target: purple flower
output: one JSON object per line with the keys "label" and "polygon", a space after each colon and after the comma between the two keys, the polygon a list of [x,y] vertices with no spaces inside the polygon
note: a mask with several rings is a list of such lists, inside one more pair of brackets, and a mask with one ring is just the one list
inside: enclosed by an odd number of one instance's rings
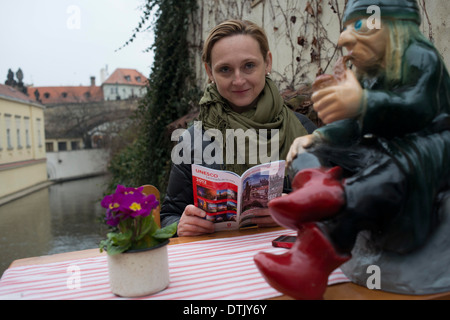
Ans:
{"label": "purple flower", "polygon": [[121,185],[118,185],[115,192],[117,194],[121,194],[126,195],[140,193],[138,194],[142,194],[143,187],[135,188],[128,188]]}
{"label": "purple flower", "polygon": [[121,219],[120,218],[117,214],[117,212],[109,209],[107,209],[106,213],[106,217],[105,219],[107,224],[114,227],[118,226],[118,223],[119,225]]}
{"label": "purple flower", "polygon": [[115,194],[105,196],[102,201],[101,204],[101,206],[107,209],[112,210],[119,210],[120,206],[124,196],[121,194],[113,193]]}
{"label": "purple flower", "polygon": [[157,201],[155,195],[151,194],[152,195],[146,196],[143,200],[142,205],[148,212],[147,217],[151,212],[152,210],[158,207],[159,203],[159,201]]}
{"label": "purple flower", "polygon": [[146,217],[150,215],[153,209],[155,209],[159,204],[154,195],[146,195],[142,193],[143,187],[135,188],[127,188],[121,185],[118,185],[114,194],[105,196],[101,203],[102,207],[106,208],[106,222],[112,226],[117,226],[120,222],[129,218]]}
{"label": "purple flower", "polygon": [[131,216],[132,217],[142,216],[146,216],[150,213],[146,206],[144,204],[144,198],[145,196],[141,193],[130,193],[125,195],[121,204],[121,211],[122,211],[126,214]]}

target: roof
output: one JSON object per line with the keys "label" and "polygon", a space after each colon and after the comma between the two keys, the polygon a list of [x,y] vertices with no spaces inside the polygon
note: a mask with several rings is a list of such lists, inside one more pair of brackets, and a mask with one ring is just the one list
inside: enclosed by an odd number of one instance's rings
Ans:
{"label": "roof", "polygon": [[0,97],[3,97],[21,102],[30,103],[36,103],[36,100],[31,98],[24,93],[10,86],[6,85],[0,84]]}
{"label": "roof", "polygon": [[[99,102],[104,100],[104,97],[102,88],[98,86],[69,86],[65,87],[61,86],[62,87],[29,87],[28,90],[29,98],[37,102],[39,97],[39,102],[46,105],[73,103]],[[39,94],[37,98],[36,94],[37,90]]]}
{"label": "roof", "polygon": [[169,130],[169,132],[182,128],[187,128],[190,123],[197,118],[199,114],[199,111],[200,110],[196,109],[189,112],[189,113],[178,119],[166,126]]}
{"label": "roof", "polygon": [[103,84],[122,84],[126,85],[145,86],[147,81],[147,79],[143,74],[138,71],[134,69],[121,69],[119,68],[114,71],[106,80]]}

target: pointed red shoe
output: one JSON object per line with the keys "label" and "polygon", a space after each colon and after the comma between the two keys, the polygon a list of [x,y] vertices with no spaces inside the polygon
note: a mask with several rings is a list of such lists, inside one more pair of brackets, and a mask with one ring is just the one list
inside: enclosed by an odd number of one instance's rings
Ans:
{"label": "pointed red shoe", "polygon": [[344,191],[341,180],[342,170],[339,166],[327,170],[322,168],[301,170],[295,177],[292,186],[294,191],[287,195],[275,199],[269,202],[269,211],[276,222],[285,227],[290,229],[297,230],[300,225],[307,222],[319,221],[337,214],[345,203]]}
{"label": "pointed red shoe", "polygon": [[298,300],[321,300],[328,284],[328,278],[331,273],[342,264],[350,259],[351,255],[339,255],[328,240],[315,224],[306,224],[299,232],[298,237],[293,247],[286,253],[279,255],[271,254],[262,252],[255,255],[254,260],[259,270],[265,279],[272,287],[281,292]]}

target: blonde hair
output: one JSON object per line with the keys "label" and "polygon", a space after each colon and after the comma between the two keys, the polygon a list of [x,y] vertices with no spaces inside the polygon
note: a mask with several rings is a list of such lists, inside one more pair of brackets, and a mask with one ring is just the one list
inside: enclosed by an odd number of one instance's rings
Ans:
{"label": "blonde hair", "polygon": [[202,56],[202,61],[210,66],[211,64],[211,55],[212,49],[216,42],[217,42],[223,38],[236,35],[250,35],[259,43],[260,49],[264,59],[265,60],[269,51],[269,46],[267,37],[264,29],[252,22],[247,20],[226,20],[215,27],[211,30],[204,44]]}
{"label": "blonde hair", "polygon": [[431,46],[433,46],[428,39],[423,35],[418,26],[414,21],[398,20],[393,20],[385,19],[383,21],[389,29],[390,40],[387,47],[385,59],[386,63],[386,85],[390,86],[400,84],[409,78],[407,73],[411,70],[404,70],[403,63],[404,55],[410,44],[415,41]]}

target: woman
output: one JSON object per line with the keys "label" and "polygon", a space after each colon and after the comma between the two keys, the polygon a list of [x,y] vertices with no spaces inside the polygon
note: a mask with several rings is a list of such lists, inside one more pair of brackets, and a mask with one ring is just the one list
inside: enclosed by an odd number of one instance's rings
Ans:
{"label": "woman", "polygon": [[[264,30],[250,21],[228,20],[213,28],[205,42],[202,58],[210,81],[200,102],[200,120],[204,131],[211,129],[218,129],[225,135],[226,129],[257,129],[279,129],[278,154],[280,159],[285,159],[291,145],[295,138],[311,132],[315,129],[313,123],[303,116],[294,113],[286,106],[275,85],[269,77],[272,66],[272,56]],[[173,164],[166,195],[161,210],[161,219],[163,226],[179,220],[177,236],[193,236],[214,232],[214,223],[205,219],[206,213],[193,205],[193,197],[191,164]],[[234,161],[225,165],[216,163],[206,164],[203,160],[202,164],[212,168],[229,170],[242,174],[251,164],[239,164],[236,157],[241,156],[236,153]],[[266,210],[262,210],[259,217],[254,218],[254,223],[261,227],[276,225]],[[193,138],[193,127],[187,130]],[[203,149],[208,145],[203,141]],[[195,153],[193,149],[191,159]]]}

